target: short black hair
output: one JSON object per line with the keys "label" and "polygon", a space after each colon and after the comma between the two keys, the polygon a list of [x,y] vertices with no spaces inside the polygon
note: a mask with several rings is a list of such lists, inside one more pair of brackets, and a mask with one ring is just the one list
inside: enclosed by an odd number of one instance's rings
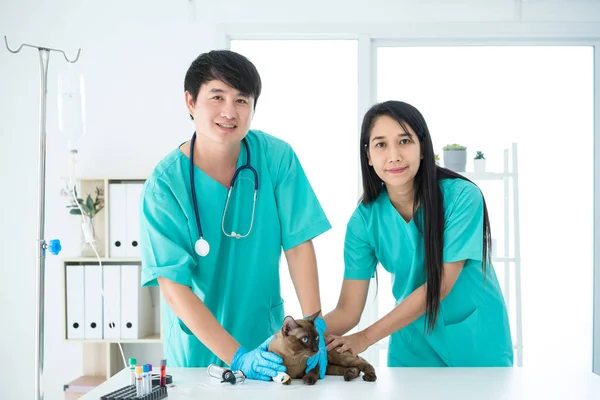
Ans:
{"label": "short black hair", "polygon": [[244,95],[253,97],[255,109],[261,91],[262,85],[260,76],[254,64],[246,57],[238,53],[228,50],[213,50],[209,52],[200,54],[191,64],[185,76],[184,85],[184,90],[191,94],[195,102],[202,85],[212,80],[219,80],[236,89]]}

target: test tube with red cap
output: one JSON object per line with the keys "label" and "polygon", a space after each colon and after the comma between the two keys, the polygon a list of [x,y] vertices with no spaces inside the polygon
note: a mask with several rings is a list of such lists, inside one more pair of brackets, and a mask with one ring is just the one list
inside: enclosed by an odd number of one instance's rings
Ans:
{"label": "test tube with red cap", "polygon": [[166,385],[166,363],[167,363],[166,359],[162,359],[160,365],[160,385],[161,387],[165,387]]}

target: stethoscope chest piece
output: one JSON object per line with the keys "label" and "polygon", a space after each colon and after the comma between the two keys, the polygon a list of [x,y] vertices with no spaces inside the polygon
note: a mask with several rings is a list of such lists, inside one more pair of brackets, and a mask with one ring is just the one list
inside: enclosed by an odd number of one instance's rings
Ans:
{"label": "stethoscope chest piece", "polygon": [[[249,235],[253,225],[258,188],[258,174],[254,168],[250,165],[250,151],[247,143],[244,138],[242,141],[246,149],[246,164],[237,168],[231,180],[226,202],[221,221],[221,228],[224,235],[237,239],[244,238]],[[239,234],[232,231],[231,234],[226,233],[224,223],[229,203],[229,199],[234,185],[239,174],[243,169],[247,169],[253,173],[254,181],[254,195],[252,212],[252,216],[248,232],[244,235]],[[194,131],[190,144],[190,188],[198,232],[200,237],[194,244],[194,250],[199,256],[204,257],[210,252],[210,245],[203,237],[203,233],[199,214],[198,205],[194,183],[194,150],[196,134]]]}
{"label": "stethoscope chest piece", "polygon": [[195,246],[195,250],[198,255],[202,257],[206,256],[209,253],[210,249],[209,243],[203,238],[201,238],[196,241]]}

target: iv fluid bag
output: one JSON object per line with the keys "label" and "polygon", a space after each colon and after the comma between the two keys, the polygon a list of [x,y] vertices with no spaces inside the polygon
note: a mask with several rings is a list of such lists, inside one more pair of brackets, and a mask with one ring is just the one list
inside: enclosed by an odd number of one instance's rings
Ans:
{"label": "iv fluid bag", "polygon": [[59,129],[67,141],[69,151],[73,153],[77,153],[79,149],[79,141],[85,133],[85,93],[83,76],[77,67],[73,64],[68,64],[68,68],[59,73],[58,90],[58,95]]}

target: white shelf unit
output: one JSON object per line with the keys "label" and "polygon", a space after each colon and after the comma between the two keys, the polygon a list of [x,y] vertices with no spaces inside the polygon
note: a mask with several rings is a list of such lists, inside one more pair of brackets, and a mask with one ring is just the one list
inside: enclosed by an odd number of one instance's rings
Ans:
{"label": "white shelf unit", "polygon": [[[65,257],[61,259],[63,311],[63,337],[65,341],[73,343],[81,343],[83,347],[83,377],[77,379],[80,380],[85,377],[100,377],[108,379],[124,368],[119,344],[158,344],[163,342],[163,335],[160,309],[161,295],[158,287],[146,288],[149,290],[152,303],[152,317],[153,333],[139,339],[69,339],[67,335],[67,308],[66,271],[68,266],[98,265],[99,261],[103,265],[127,265],[136,264],[141,266],[141,257],[110,257],[110,220],[108,216],[111,208],[109,192],[109,185],[113,183],[143,183],[145,178],[128,178],[112,177],[108,178],[96,177],[89,178],[78,178],[78,191],[79,197],[84,198],[91,193],[93,198],[95,187],[103,188],[104,192],[105,207],[94,218],[94,225],[97,237],[101,239],[100,257]],[[77,216],[68,216],[72,218]]]}
{"label": "white shelf unit", "polygon": [[[511,149],[504,149],[503,158],[503,172],[488,172],[478,173],[470,171],[458,173],[474,182],[481,181],[494,181],[503,182],[504,224],[504,247],[503,255],[499,257],[493,255],[492,263],[497,270],[499,264],[504,264],[504,294],[509,316],[515,312],[515,337],[513,343],[513,348],[515,352],[515,366],[523,366],[523,360],[521,281],[520,231],[519,210],[518,167],[517,144],[512,142]],[[364,311],[358,326],[356,330],[362,330],[383,316],[378,312],[378,302],[373,295],[375,291],[374,278],[370,284],[367,304],[369,305]],[[368,349],[363,355],[372,363],[379,364],[380,352],[388,348],[389,338],[385,338]],[[510,287],[512,272],[514,272],[515,290],[515,301],[514,310],[511,300]],[[511,202],[513,209],[512,225],[510,215],[510,208]],[[510,246],[512,226],[512,233],[513,242],[512,254]],[[492,211],[488,209],[488,215]]]}
{"label": "white shelf unit", "polygon": [[[522,317],[521,262],[520,247],[520,227],[518,159],[517,144],[512,142],[511,149],[504,149],[503,160],[503,172],[487,172],[483,173],[467,172],[460,174],[475,182],[487,180],[502,181],[504,188],[504,246],[503,257],[492,257],[492,263],[495,267],[499,264],[504,264],[504,295],[509,315],[510,317],[512,311],[511,292],[511,272],[514,272],[515,292],[515,303],[514,307],[516,328],[514,346],[516,364],[520,368],[523,364]],[[513,213],[511,226],[510,210],[511,202]],[[511,230],[512,232],[512,249],[510,248],[511,240]]]}

